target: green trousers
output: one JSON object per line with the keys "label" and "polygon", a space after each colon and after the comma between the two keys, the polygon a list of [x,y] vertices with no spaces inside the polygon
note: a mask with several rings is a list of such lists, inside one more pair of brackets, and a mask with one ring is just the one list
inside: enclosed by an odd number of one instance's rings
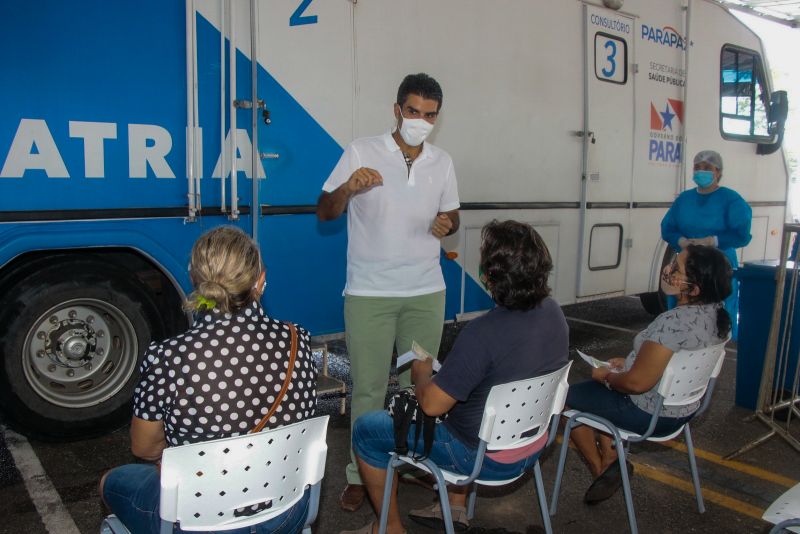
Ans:
{"label": "green trousers", "polygon": [[[351,366],[351,377],[353,385],[351,407],[351,428],[357,418],[366,412],[383,409],[388,386],[392,352],[395,347],[398,355],[409,351],[414,340],[436,358],[438,353],[443,329],[445,301],[445,291],[411,297],[370,297],[345,295],[344,311],[347,347]],[[346,467],[347,484],[362,484],[351,445],[351,463]],[[404,368],[398,377],[401,386],[410,385],[410,365]]]}

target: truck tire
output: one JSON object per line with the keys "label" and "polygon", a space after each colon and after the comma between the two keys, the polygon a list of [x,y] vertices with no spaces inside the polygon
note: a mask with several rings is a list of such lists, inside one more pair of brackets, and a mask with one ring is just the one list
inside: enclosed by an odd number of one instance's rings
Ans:
{"label": "truck tire", "polygon": [[[640,300],[644,309],[649,313],[654,316],[658,315],[667,310],[666,296],[661,289],[659,280],[657,284],[658,290],[653,292],[649,292],[640,294]],[[667,264],[671,262],[675,253],[671,246],[667,245],[661,264],[659,271],[659,276]]]}
{"label": "truck tire", "polygon": [[136,278],[134,273],[101,259],[72,259],[35,270],[1,296],[0,317],[0,398],[5,417],[12,426],[31,436],[52,440],[75,439],[99,434],[129,421],[132,393],[137,381],[139,364],[151,338],[160,339],[162,322],[149,289]]}
{"label": "truck tire", "polygon": [[666,297],[660,289],[658,291],[639,294],[642,305],[646,312],[654,316],[658,315],[666,310]]}

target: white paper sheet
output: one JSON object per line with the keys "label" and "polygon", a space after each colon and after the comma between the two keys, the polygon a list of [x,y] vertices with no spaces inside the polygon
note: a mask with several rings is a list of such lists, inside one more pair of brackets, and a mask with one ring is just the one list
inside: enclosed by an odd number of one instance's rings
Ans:
{"label": "white paper sheet", "polygon": [[412,349],[404,354],[398,356],[396,366],[399,368],[412,362],[411,361],[416,359],[422,361],[429,359],[433,360],[432,366],[434,371],[438,372],[441,368],[441,364],[437,359],[433,359],[432,356],[415,341],[412,341]]}
{"label": "white paper sheet", "polygon": [[591,366],[595,368],[604,367],[610,367],[610,364],[606,361],[600,360],[586,354],[579,350],[577,350],[578,355],[586,362]]}

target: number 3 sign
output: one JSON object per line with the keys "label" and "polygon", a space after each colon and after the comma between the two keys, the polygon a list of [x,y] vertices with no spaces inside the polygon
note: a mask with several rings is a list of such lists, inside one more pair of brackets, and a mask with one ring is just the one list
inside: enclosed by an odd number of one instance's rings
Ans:
{"label": "number 3 sign", "polygon": [[598,31],[595,35],[595,74],[598,79],[614,83],[625,84],[627,80],[627,42],[622,38]]}

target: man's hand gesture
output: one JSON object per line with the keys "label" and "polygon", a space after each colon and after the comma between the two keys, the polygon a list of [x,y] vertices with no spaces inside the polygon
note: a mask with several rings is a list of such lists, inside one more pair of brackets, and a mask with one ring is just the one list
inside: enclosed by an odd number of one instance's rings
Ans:
{"label": "man's hand gesture", "polygon": [[431,230],[432,234],[436,237],[441,239],[450,233],[453,227],[453,222],[447,214],[443,213],[439,213],[432,223]]}
{"label": "man's hand gesture", "polygon": [[347,191],[352,195],[364,190],[383,184],[383,178],[377,170],[365,167],[360,167],[351,176],[346,183]]}

